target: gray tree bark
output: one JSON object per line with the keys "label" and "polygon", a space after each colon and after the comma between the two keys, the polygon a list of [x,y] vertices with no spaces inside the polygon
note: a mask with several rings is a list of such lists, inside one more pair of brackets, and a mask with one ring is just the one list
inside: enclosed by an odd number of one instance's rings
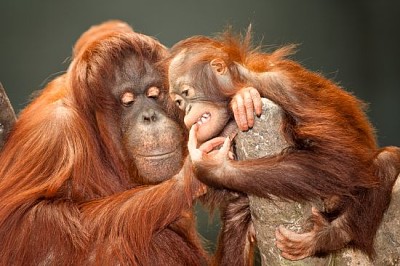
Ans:
{"label": "gray tree bark", "polygon": [[6,137],[9,133],[13,126],[16,120],[16,117],[13,109],[1,83],[0,84],[0,152],[4,144]]}
{"label": "gray tree bark", "polygon": [[[385,215],[384,220],[378,232],[375,242],[377,256],[374,261],[370,261],[367,256],[358,251],[347,249],[335,254],[331,254],[323,258],[308,258],[298,261],[290,261],[281,257],[279,251],[275,245],[275,231],[278,226],[282,224],[295,231],[299,231],[307,218],[311,213],[311,208],[312,204],[321,208],[321,202],[315,202],[308,204],[301,204],[294,202],[285,202],[275,198],[268,200],[249,195],[252,218],[256,232],[257,238],[257,244],[259,248],[263,265],[273,266],[278,265],[333,265],[338,266],[363,265],[400,265],[400,178],[398,178],[393,190],[391,205]],[[283,113],[281,108],[267,99],[263,99],[263,113],[261,117],[257,118],[253,129],[246,132],[240,132],[236,138],[236,150],[238,158],[242,160],[267,156],[276,155],[289,145],[285,140],[281,130]]]}

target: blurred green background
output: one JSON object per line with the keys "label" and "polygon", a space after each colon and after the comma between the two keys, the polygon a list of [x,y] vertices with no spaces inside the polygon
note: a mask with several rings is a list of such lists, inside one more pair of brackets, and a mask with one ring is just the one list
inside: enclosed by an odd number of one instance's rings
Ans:
{"label": "blurred green background", "polygon": [[[277,0],[204,0],[200,1],[190,0],[158,0],[115,0],[111,1],[99,0],[62,1],[54,0],[0,0],[0,81],[4,86],[17,113],[28,103],[32,92],[42,88],[48,81],[68,68],[72,47],[79,36],[92,25],[111,19],[120,19],[129,23],[136,31],[156,37],[167,47],[182,39],[196,34],[211,35],[221,31],[229,24],[237,31],[243,31],[252,22],[256,42],[262,41],[269,49],[290,43],[300,44],[299,52],[293,57],[311,70],[318,71],[337,82],[363,100],[370,103],[368,115],[375,126],[381,145],[400,145],[400,6],[400,0],[340,0],[336,1],[308,0],[301,1]],[[205,215],[201,213],[199,223],[202,234],[213,242],[218,224],[208,225]]]}

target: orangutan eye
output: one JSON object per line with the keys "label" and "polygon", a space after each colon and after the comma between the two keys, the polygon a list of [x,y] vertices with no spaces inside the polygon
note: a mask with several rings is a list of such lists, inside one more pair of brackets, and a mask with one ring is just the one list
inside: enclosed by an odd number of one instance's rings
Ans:
{"label": "orangutan eye", "polygon": [[194,96],[195,95],[195,91],[194,88],[189,85],[183,85],[180,93],[181,96],[186,98],[190,98]]}
{"label": "orangutan eye", "polygon": [[157,87],[150,87],[147,91],[146,97],[147,96],[149,98],[157,99],[160,95],[160,89]]}
{"label": "orangutan eye", "polygon": [[134,103],[135,99],[135,95],[133,93],[129,92],[126,92],[122,94],[121,98],[121,102],[123,106],[128,107],[132,105]]}
{"label": "orangutan eye", "polygon": [[180,109],[184,110],[184,102],[183,98],[179,97],[181,96],[176,95],[174,100],[176,104]]}
{"label": "orangutan eye", "polygon": [[185,90],[182,90],[181,94],[183,95],[181,96],[187,97],[189,94],[189,90],[188,89],[184,89]]}

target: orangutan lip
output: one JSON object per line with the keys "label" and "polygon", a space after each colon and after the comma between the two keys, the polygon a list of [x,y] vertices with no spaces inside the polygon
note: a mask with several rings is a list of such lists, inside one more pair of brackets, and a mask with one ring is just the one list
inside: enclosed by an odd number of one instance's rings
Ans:
{"label": "orangutan lip", "polygon": [[210,120],[211,116],[212,115],[208,112],[205,113],[198,119],[196,123],[199,125],[205,124],[206,123]]}
{"label": "orangutan lip", "polygon": [[170,157],[176,153],[177,151],[177,149],[174,150],[169,152],[162,153],[151,155],[146,155],[138,154],[136,155],[147,159],[164,159]]}

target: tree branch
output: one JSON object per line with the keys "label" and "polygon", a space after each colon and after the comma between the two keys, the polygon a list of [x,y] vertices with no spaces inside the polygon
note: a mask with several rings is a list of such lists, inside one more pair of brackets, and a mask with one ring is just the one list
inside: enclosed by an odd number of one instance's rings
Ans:
{"label": "tree branch", "polygon": [[[275,245],[275,231],[278,226],[282,224],[288,228],[295,231],[299,231],[306,219],[311,213],[311,204],[321,207],[322,202],[315,202],[303,205],[295,202],[285,202],[275,198],[272,201],[249,195],[252,218],[257,235],[257,242],[261,255],[263,265],[335,265],[339,266],[350,265],[397,265],[400,261],[400,220],[397,218],[400,217],[400,178],[398,178],[393,190],[391,205],[385,215],[384,220],[377,234],[375,246],[377,252],[377,256],[374,262],[369,261],[367,256],[351,249],[347,249],[336,254],[330,254],[323,258],[309,258],[299,261],[292,261],[286,260],[280,256],[280,252]],[[246,132],[240,132],[236,138],[236,150],[238,158],[242,160],[267,156],[275,155],[279,153],[288,146],[281,131],[283,112],[281,108],[267,99],[263,99],[263,113],[261,117],[256,119],[253,129]]]}

